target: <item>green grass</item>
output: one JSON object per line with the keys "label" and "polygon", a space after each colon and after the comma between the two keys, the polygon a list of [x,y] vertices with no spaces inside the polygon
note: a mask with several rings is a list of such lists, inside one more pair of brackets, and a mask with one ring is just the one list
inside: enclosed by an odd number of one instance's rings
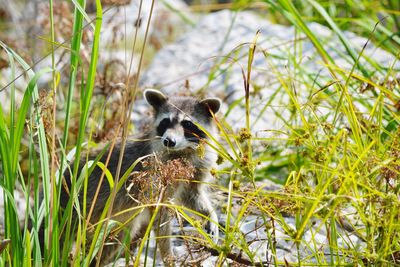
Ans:
{"label": "green grass", "polygon": [[[214,244],[197,219],[192,218],[186,208],[164,203],[162,194],[146,205],[153,206],[157,213],[161,206],[174,210],[197,229],[199,236],[183,236],[186,242],[199,244],[218,257],[218,264],[223,265],[229,258],[244,263],[268,266],[265,259],[258,258],[240,228],[249,214],[258,215],[266,229],[274,266],[400,266],[400,133],[399,122],[400,85],[391,66],[380,66],[351,43],[344,31],[349,30],[368,38],[370,42],[399,58],[399,1],[314,1],[265,0],[264,2],[236,1],[230,6],[238,10],[257,5],[262,6],[269,14],[262,13],[266,19],[293,26],[313,44],[330,76],[323,78],[301,66],[302,40],[298,38],[293,42],[294,50],[284,51],[291,74],[282,73],[274,63],[275,55],[265,52],[256,35],[251,43],[237,48],[246,55],[247,63],[243,71],[243,97],[229,107],[227,117],[235,108],[244,107],[245,119],[240,131],[235,132],[222,115],[216,118],[221,137],[212,144],[225,164],[224,169],[214,172],[220,182],[211,186],[226,193],[227,197],[221,208],[227,220],[219,227],[224,236],[219,244]],[[5,238],[12,240],[0,254],[0,266],[48,266],[53,264],[87,266],[96,253],[101,253],[105,238],[105,234],[118,224],[110,218],[115,193],[129,177],[129,170],[114,181],[112,193],[98,224],[88,225],[90,214],[82,207],[77,226],[72,224],[72,208],[80,204],[72,197],[65,211],[61,212],[59,202],[62,174],[68,166],[67,159],[78,158],[94,147],[93,143],[96,119],[90,120],[91,115],[105,120],[108,107],[103,100],[98,101],[93,94],[96,81],[100,34],[102,23],[102,8],[98,0],[96,18],[93,22],[93,41],[90,46],[91,58],[86,66],[80,55],[82,47],[82,31],[89,17],[82,12],[85,1],[75,0],[71,43],[68,84],[59,84],[61,73],[55,70],[54,53],[51,68],[27,72],[29,82],[22,103],[15,103],[15,91],[20,89],[13,83],[6,89],[10,95],[10,106],[6,114],[4,104],[0,102],[0,185],[5,193]],[[318,22],[330,28],[345,49],[344,56],[353,68],[346,69],[335,62],[322,38],[309,28],[309,22]],[[252,65],[255,54],[263,55],[268,71],[265,76],[273,78],[273,92],[267,101],[259,103],[253,95],[252,87],[258,90],[272,90],[258,85],[252,80],[254,69]],[[130,128],[129,116],[138,87],[138,80],[125,79],[124,83],[131,91],[127,92],[121,115],[121,124],[114,130],[122,135],[124,145]],[[259,118],[272,111],[283,126],[280,130],[264,129],[272,133],[270,137],[257,137],[253,129],[254,118],[249,115],[261,106]],[[33,206],[27,208],[34,230],[30,231],[27,218],[23,229],[19,227],[14,192],[17,183],[21,185],[24,194],[33,198]],[[96,165],[105,168],[98,159],[87,163],[86,172],[79,176],[77,159],[72,166],[72,196],[87,190],[87,177]],[[52,104],[50,111],[44,107],[36,85],[42,74],[53,73],[50,97]],[[7,80],[12,81],[18,68],[28,69],[28,64],[12,49],[1,42],[1,47],[7,54],[12,75]],[[282,238],[291,242],[298,257],[293,261],[274,255]],[[128,69],[127,78],[134,72],[140,75],[147,42],[147,31],[143,44],[138,50],[136,32],[131,52],[140,50],[140,64],[137,70]],[[40,252],[37,228],[41,224],[46,226],[44,255]],[[146,252],[151,226],[156,223],[154,214],[138,250]],[[226,58],[216,59],[216,64],[209,76],[210,81],[220,74],[220,66],[227,63]],[[130,256],[128,239],[120,246],[128,259],[134,259],[135,267],[140,264],[139,257]],[[266,191],[263,184],[269,179],[282,185],[282,190]],[[56,96],[60,91],[66,95],[63,111],[56,109],[59,100]],[[67,236],[60,247],[58,237],[63,231],[77,233]],[[52,21],[51,35],[52,49],[56,47],[54,25]],[[326,243],[318,243],[317,232],[325,233]],[[351,234],[364,241],[362,247],[352,242]],[[113,178],[106,171],[102,178],[112,184]],[[289,117],[280,115],[282,105],[290,112]],[[313,88],[299,95],[295,88]],[[240,53],[232,50],[231,57],[236,58]],[[287,223],[289,214],[294,220],[294,224]],[[39,201],[40,190],[44,196],[44,202]],[[321,117],[320,109],[330,110]],[[21,166],[27,161],[28,171]],[[62,133],[59,138],[55,133],[57,129]],[[241,201],[237,210],[234,201]],[[52,8],[48,17],[53,21]],[[70,253],[74,242],[77,248]],[[114,138],[108,146],[114,147]],[[79,124],[75,132],[70,129]],[[368,90],[361,90],[363,83]],[[54,120],[60,114],[62,119]]]}

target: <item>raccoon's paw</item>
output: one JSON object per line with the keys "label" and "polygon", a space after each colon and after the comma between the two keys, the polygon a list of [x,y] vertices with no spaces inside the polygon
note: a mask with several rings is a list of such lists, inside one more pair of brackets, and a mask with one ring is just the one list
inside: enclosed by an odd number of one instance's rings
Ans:
{"label": "raccoon's paw", "polygon": [[212,238],[214,243],[218,243],[219,237],[219,229],[217,224],[213,223],[211,223],[210,226],[210,233],[212,236]]}
{"label": "raccoon's paw", "polygon": [[214,243],[218,243],[219,237],[218,217],[215,212],[212,212],[210,217],[209,226],[209,231],[212,236],[213,241]]}

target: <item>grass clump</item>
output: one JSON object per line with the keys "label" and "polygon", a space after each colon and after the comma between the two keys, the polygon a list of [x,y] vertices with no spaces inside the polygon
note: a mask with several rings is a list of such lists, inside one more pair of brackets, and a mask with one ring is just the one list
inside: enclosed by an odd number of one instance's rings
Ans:
{"label": "grass clump", "polygon": [[[292,44],[294,49],[283,48],[279,56],[264,49],[258,32],[251,43],[239,47],[229,55],[237,61],[244,57],[242,98],[231,104],[225,118],[215,118],[220,132],[220,139],[211,136],[213,146],[219,155],[220,170],[212,170],[221,183],[212,186],[223,194],[220,223],[221,239],[216,245],[206,233],[201,222],[190,215],[196,212],[163,202],[163,185],[152,200],[155,210],[167,205],[175,214],[181,224],[184,219],[196,229],[197,235],[182,234],[189,251],[197,244],[206,255],[215,255],[217,265],[236,263],[261,266],[303,265],[324,266],[358,265],[363,266],[400,266],[400,134],[398,109],[400,101],[399,80],[394,62],[386,67],[364,54],[365,47],[354,47],[346,30],[350,30],[369,38],[370,42],[386,50],[397,62],[399,41],[396,34],[399,28],[395,1],[361,1],[356,5],[350,2],[318,1],[295,2],[266,0],[260,4],[271,12],[268,17],[295,27],[297,37]],[[68,81],[64,89],[60,84],[60,73],[55,70],[54,57],[51,68],[27,73],[30,80],[18,109],[15,100],[15,83],[9,85],[10,100],[7,115],[4,106],[0,102],[0,148],[1,170],[0,186],[4,192],[5,239],[0,240],[0,265],[25,266],[61,265],[88,266],[96,253],[101,252],[107,233],[116,234],[115,229],[124,231],[124,225],[117,225],[110,215],[113,203],[111,195],[98,224],[90,225],[84,206],[77,225],[73,225],[72,210],[78,203],[72,196],[65,211],[60,210],[59,199],[63,174],[72,158],[80,159],[83,151],[91,149],[96,118],[104,115],[110,109],[106,100],[97,102],[92,99],[96,85],[107,89],[107,74],[99,83],[97,69],[102,13],[101,2],[96,0],[97,14],[91,24],[94,30],[88,69],[84,69],[81,54],[84,23],[88,16],[83,10],[85,1],[73,1],[74,13]],[[128,71],[124,86],[118,87],[123,98],[119,123],[107,124],[116,132],[109,134],[112,147],[118,135],[125,143],[129,128],[129,116],[138,85],[141,64],[134,75]],[[340,54],[348,64],[344,66],[334,58],[326,43],[310,25],[309,21],[316,21],[330,27],[344,49]],[[300,59],[304,40],[309,40],[322,61],[323,75],[303,65]],[[71,169],[72,184],[70,194],[74,196],[85,191],[85,180],[93,167],[99,163],[97,159],[87,163],[87,172],[78,176],[79,159],[75,161]],[[166,184],[170,183],[168,174],[190,176],[191,169],[182,162],[170,162],[154,170]],[[21,230],[14,191],[18,183],[28,200],[26,216],[34,224],[31,232],[26,219]],[[45,109],[38,91],[37,80],[46,73],[52,73],[51,92],[45,97],[53,102]],[[30,69],[27,63],[8,46],[0,43],[6,52],[13,81],[16,68]],[[268,112],[272,112],[281,126],[278,130],[266,126],[261,130],[272,134],[262,137],[253,128]],[[101,178],[113,183],[113,195],[127,178],[136,181],[127,171],[115,180],[106,170]],[[243,111],[243,125],[235,128],[227,122],[237,107]],[[59,90],[66,96],[62,114],[63,128],[56,125]],[[121,254],[139,266],[139,258],[131,255],[129,237],[121,245]],[[146,231],[146,237],[139,245],[139,251],[149,255],[146,245],[151,241],[150,230],[156,219],[154,215]],[[258,85],[254,77],[254,71],[271,79],[272,88]],[[39,225],[45,225],[45,248],[43,255],[39,247]],[[226,58],[217,61],[209,76],[211,80],[220,75],[218,67],[227,62]],[[255,56],[261,56],[269,71],[261,70],[253,66]],[[281,56],[285,58],[288,72],[283,73],[277,63]],[[256,3],[237,1],[232,5],[241,9]],[[20,157],[25,151],[29,171],[23,170]],[[257,100],[258,95],[268,90],[269,99]],[[56,43],[52,27],[51,46],[53,57]],[[74,232],[59,245],[59,235]],[[286,243],[294,253],[282,254]],[[271,181],[275,182],[272,190],[268,190]],[[140,50],[142,62],[145,45]],[[40,201],[40,190],[45,201]]]}

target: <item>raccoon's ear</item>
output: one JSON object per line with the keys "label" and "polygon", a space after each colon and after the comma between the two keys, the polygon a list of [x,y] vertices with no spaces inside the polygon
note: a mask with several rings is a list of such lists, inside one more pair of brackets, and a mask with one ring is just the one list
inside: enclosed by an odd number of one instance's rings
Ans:
{"label": "raccoon's ear", "polygon": [[217,98],[206,98],[208,99],[201,100],[200,103],[203,107],[205,107],[208,112],[216,113],[219,111],[221,104],[221,100]]}
{"label": "raccoon's ear", "polygon": [[146,100],[154,109],[158,110],[168,99],[164,94],[157,90],[153,89],[146,89],[144,92],[144,96]]}

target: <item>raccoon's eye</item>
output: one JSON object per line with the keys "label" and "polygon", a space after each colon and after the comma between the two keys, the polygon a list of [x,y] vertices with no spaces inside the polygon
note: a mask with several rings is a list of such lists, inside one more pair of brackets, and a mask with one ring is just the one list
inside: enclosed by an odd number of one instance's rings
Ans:
{"label": "raccoon's eye", "polygon": [[181,123],[182,127],[190,131],[191,130],[198,129],[196,125],[190,121],[187,120],[183,120]]}
{"label": "raccoon's eye", "polygon": [[183,120],[181,123],[181,124],[184,129],[184,133],[186,138],[190,141],[198,143],[199,142],[199,138],[205,138],[206,136],[206,134],[201,130],[192,122],[187,120]]}
{"label": "raccoon's eye", "polygon": [[171,122],[169,118],[164,118],[159,124],[157,128],[157,133],[160,137],[161,136],[164,134],[168,127],[170,127]]}

